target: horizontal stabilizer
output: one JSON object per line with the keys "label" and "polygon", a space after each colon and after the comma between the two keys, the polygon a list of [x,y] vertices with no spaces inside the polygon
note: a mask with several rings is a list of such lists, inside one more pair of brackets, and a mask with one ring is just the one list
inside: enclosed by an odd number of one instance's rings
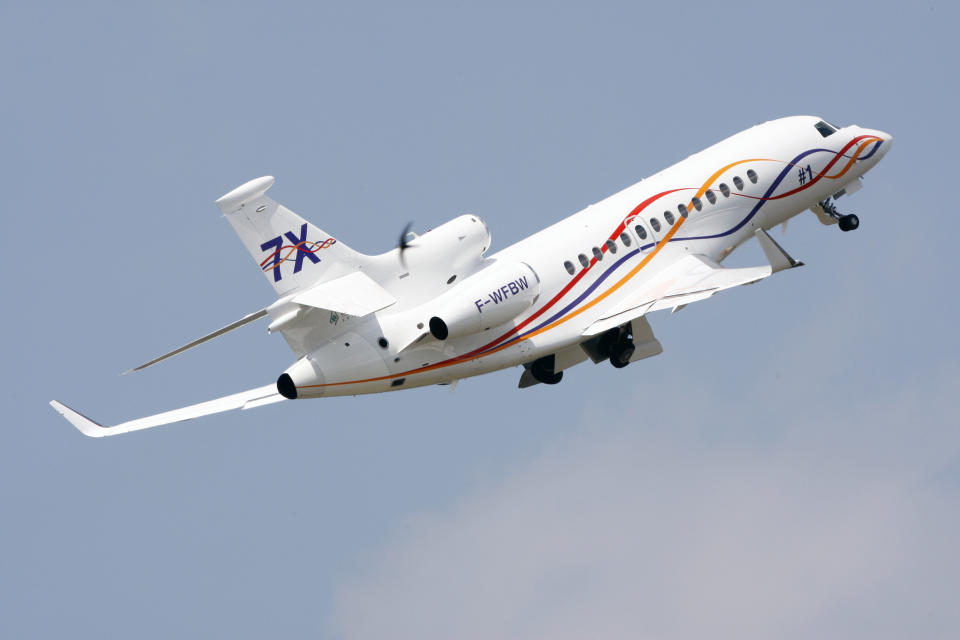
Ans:
{"label": "horizontal stabilizer", "polygon": [[344,276],[318,284],[295,296],[292,301],[301,305],[319,308],[357,317],[362,317],[388,307],[396,302],[396,298],[363,272],[355,271]]}
{"label": "horizontal stabilizer", "polygon": [[278,392],[275,383],[265,386],[182,408],[126,422],[113,426],[103,426],[55,400],[49,402],[52,407],[85,435],[92,437],[104,437],[141,430],[235,409],[248,409],[285,400]]}
{"label": "horizontal stabilizer", "polygon": [[242,326],[254,321],[267,315],[267,309],[262,309],[246,316],[239,320],[165,354],[125,372],[120,375],[125,375],[128,373],[141,370],[185,351]]}

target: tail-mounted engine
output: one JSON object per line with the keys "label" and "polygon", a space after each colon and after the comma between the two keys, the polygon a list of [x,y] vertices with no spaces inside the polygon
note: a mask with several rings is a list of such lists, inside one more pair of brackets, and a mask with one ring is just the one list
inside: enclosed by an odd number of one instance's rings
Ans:
{"label": "tail-mounted engine", "polygon": [[482,259],[483,254],[490,246],[491,236],[485,222],[476,215],[462,215],[418,236],[407,244],[407,249],[404,253],[405,260],[412,272],[441,270],[446,280],[447,274],[456,275],[472,270]]}
{"label": "tail-mounted engine", "polygon": [[440,297],[432,304],[435,314],[429,321],[430,332],[436,339],[441,340],[480,332],[510,321],[534,304],[540,293],[540,282],[538,276],[527,263],[497,262],[492,265],[470,276]]}

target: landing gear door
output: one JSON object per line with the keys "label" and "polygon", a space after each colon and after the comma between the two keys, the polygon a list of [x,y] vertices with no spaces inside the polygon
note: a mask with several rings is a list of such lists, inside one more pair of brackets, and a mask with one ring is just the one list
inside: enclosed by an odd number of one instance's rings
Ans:
{"label": "landing gear door", "polygon": [[633,362],[656,355],[662,352],[662,346],[655,337],[649,324],[645,316],[635,319],[631,323],[631,331],[633,340],[634,352],[628,361]]}

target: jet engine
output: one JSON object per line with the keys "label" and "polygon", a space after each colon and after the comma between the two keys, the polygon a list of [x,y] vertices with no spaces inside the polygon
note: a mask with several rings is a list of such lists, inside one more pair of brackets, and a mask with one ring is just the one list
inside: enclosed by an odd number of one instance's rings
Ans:
{"label": "jet engine", "polygon": [[454,276],[468,271],[481,261],[483,254],[490,246],[491,236],[485,222],[476,215],[462,215],[426,232],[410,242],[404,256],[412,272],[426,269],[432,270],[439,266]]}
{"label": "jet engine", "polygon": [[476,333],[502,324],[511,320],[534,304],[540,293],[540,281],[533,269],[525,263],[513,262],[498,262],[470,276],[431,303],[435,313],[428,323],[432,335],[439,340]]}

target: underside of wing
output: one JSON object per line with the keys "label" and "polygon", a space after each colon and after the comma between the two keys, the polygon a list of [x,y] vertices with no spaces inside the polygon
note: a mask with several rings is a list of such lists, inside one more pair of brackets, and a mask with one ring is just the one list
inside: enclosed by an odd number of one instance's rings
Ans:
{"label": "underside of wing", "polygon": [[248,409],[285,400],[278,392],[275,384],[271,384],[205,402],[126,422],[113,426],[104,426],[55,400],[49,402],[52,407],[85,435],[92,437],[102,437],[131,432],[182,421],[235,409]]}
{"label": "underside of wing", "polygon": [[756,235],[770,264],[764,266],[741,268],[726,268],[705,256],[693,254],[680,259],[637,289],[632,295],[610,309],[600,318],[586,329],[583,335],[588,336],[596,335],[653,311],[680,307],[709,297],[720,291],[734,287],[754,283],[765,278],[778,271],[803,265],[791,257],[762,229],[758,229]]}

